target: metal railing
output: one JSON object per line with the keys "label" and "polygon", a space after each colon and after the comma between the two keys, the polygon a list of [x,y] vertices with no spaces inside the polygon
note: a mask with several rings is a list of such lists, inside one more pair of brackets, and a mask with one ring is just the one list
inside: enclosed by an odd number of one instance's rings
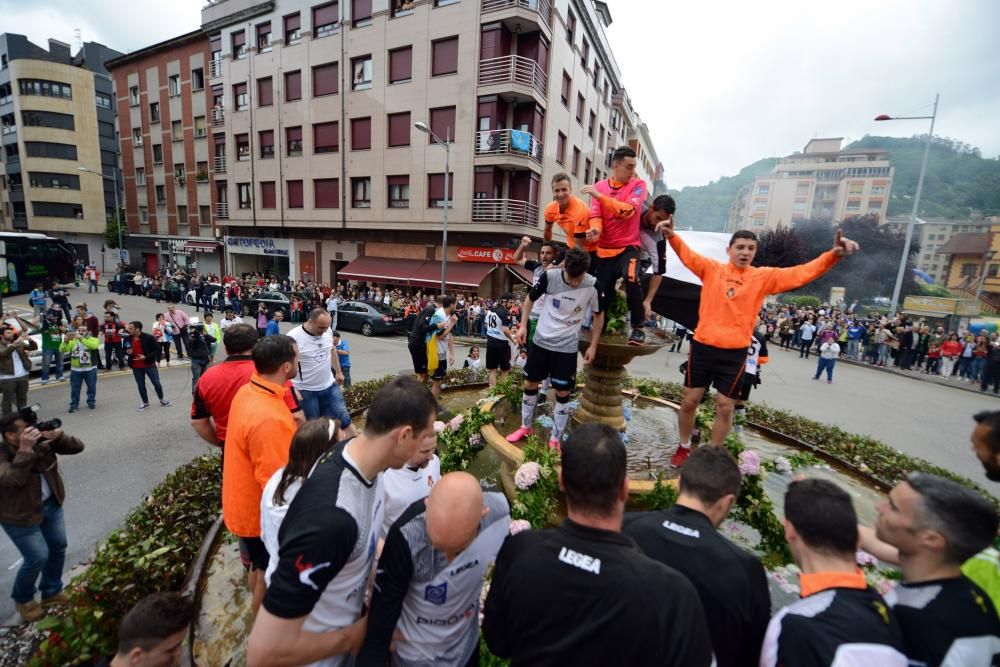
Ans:
{"label": "metal railing", "polygon": [[215,213],[217,219],[229,219],[228,210],[228,202],[220,202],[215,204]]}
{"label": "metal railing", "polygon": [[511,8],[522,8],[538,13],[543,20],[547,25],[551,25],[551,5],[549,0],[482,0],[481,5],[481,12],[484,14],[496,11],[500,11]]}
{"label": "metal railing", "polygon": [[539,210],[538,206],[524,201],[509,199],[473,199],[472,204],[472,222],[509,224],[526,225],[536,227],[538,223]]}
{"label": "metal railing", "polygon": [[223,73],[222,60],[209,60],[209,77],[221,77]]}
{"label": "metal railing", "polygon": [[508,129],[494,130],[477,131],[475,139],[475,155],[482,156],[512,155],[528,158],[540,165],[542,161],[542,143],[531,132]]}
{"label": "metal railing", "polygon": [[517,83],[533,87],[544,97],[547,93],[547,76],[538,63],[529,58],[515,55],[480,60],[479,85],[487,85],[503,83]]}
{"label": "metal railing", "polygon": [[213,168],[215,173],[225,173],[227,168],[226,161],[226,155],[216,156],[213,159]]}
{"label": "metal railing", "polygon": [[212,109],[211,114],[211,123],[213,127],[220,127],[224,125],[224,109]]}

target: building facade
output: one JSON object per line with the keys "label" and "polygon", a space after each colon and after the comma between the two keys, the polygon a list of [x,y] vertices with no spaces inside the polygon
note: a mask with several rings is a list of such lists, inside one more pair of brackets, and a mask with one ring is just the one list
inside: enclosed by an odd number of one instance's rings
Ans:
{"label": "building facade", "polygon": [[47,50],[32,43],[23,35],[8,33],[0,35],[0,118],[3,167],[0,177],[0,230],[9,231],[37,232],[59,237],[73,247],[81,259],[113,270],[118,257],[112,252],[105,253],[105,234],[109,217],[114,215],[118,142],[115,132],[113,88],[104,63],[121,54],[97,43],[84,43],[74,57],[69,45],[50,38]]}
{"label": "building facade", "polygon": [[[208,158],[215,233],[225,246],[225,266],[232,272],[267,271],[325,282],[350,279],[414,287],[439,286],[448,158],[448,289],[495,294],[525,277],[510,266],[510,250],[523,235],[541,236],[540,212],[550,200],[550,180],[556,172],[569,172],[575,190],[608,175],[610,151],[633,140],[642,148],[644,173],[652,192],[659,160],[645,130],[626,95],[604,31],[611,19],[606,3],[589,0],[352,0],[310,3],[299,0],[219,0],[203,8],[201,29],[208,42],[205,85],[209,96]],[[419,122],[448,144],[449,151],[415,126]]]}
{"label": "building facade", "polygon": [[[914,225],[913,242],[919,243],[920,251],[915,262],[918,269],[926,273],[933,279],[935,284],[948,286],[949,256],[941,253],[941,249],[954,235],[972,233],[981,234],[990,231],[991,224],[986,221],[932,219],[916,218]],[[885,224],[904,233],[910,217],[890,217]]]}
{"label": "building facade", "polygon": [[943,285],[957,295],[963,297],[984,297],[989,303],[994,314],[1000,307],[1000,223],[985,222],[976,226],[983,231],[955,234],[943,245],[938,249],[944,260],[944,272]]}
{"label": "building facade", "polygon": [[756,179],[740,190],[731,208],[727,231],[746,229],[761,231],[782,225],[793,227],[798,220],[821,219],[838,221],[854,216],[877,215],[881,221],[885,220],[894,171],[886,151],[878,149],[861,149],[841,150],[842,138],[823,138],[809,141],[802,152],[781,159],[771,172]]}
{"label": "building facade", "polygon": [[131,263],[141,271],[152,273],[164,266],[178,266],[221,275],[224,269],[224,240],[212,214],[215,198],[216,148],[211,136],[211,129],[222,125],[222,110],[213,116],[210,85],[208,87],[209,41],[201,29],[128,54],[107,63],[115,84]]}

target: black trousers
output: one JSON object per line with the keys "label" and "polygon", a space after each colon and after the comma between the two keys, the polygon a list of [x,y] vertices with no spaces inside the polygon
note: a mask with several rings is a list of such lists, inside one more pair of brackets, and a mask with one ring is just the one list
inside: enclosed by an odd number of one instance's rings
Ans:
{"label": "black trousers", "polygon": [[632,328],[640,328],[645,320],[642,289],[640,284],[641,274],[639,267],[639,255],[637,247],[627,247],[615,257],[603,258],[597,257],[594,275],[597,280],[601,311],[606,313],[614,293],[617,280],[621,277],[624,286]]}

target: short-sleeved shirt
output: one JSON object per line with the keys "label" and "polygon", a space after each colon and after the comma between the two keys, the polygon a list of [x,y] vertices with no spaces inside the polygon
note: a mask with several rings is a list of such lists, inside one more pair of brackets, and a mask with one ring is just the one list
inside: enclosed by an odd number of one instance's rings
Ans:
{"label": "short-sleeved shirt", "polygon": [[407,508],[415,502],[428,496],[432,487],[441,478],[440,461],[438,456],[434,455],[429,463],[424,467],[415,470],[407,466],[397,469],[386,470],[383,474],[383,481],[385,496],[384,520],[381,535],[385,536],[391,526]]}
{"label": "short-sleeved shirt", "polygon": [[445,312],[443,308],[437,308],[431,317],[429,321],[427,332],[427,342],[436,337],[436,344],[439,358],[445,357],[448,352],[448,336],[444,334],[444,329],[439,329],[438,325],[447,322],[450,316]]}
{"label": "short-sleeved shirt", "polygon": [[331,366],[331,357],[334,348],[332,332],[329,328],[320,336],[315,336],[306,331],[304,326],[300,325],[292,329],[287,335],[294,339],[298,347],[299,357],[299,366],[298,373],[292,383],[301,391],[322,391],[330,387],[336,381]]}
{"label": "short-sleeved shirt", "polygon": [[547,295],[542,308],[532,343],[553,352],[562,352],[577,353],[579,332],[588,310],[595,313],[599,312],[599,297],[594,276],[585,273],[579,286],[573,287],[564,280],[562,268],[554,268],[544,272],[528,293],[533,302],[543,295]]}
{"label": "short-sleeved shirt", "polygon": [[505,307],[501,304],[497,304],[485,315],[487,344],[496,344],[507,345],[509,340],[503,333],[503,328],[509,328],[511,325],[511,318],[509,313]]}
{"label": "short-sleeved shirt", "polygon": [[[524,268],[532,272],[532,285],[537,284],[541,275],[545,270],[544,266],[541,262],[534,260],[526,260],[524,264]],[[532,310],[529,316],[529,320],[536,320],[539,318],[545,298],[545,294],[539,296],[538,301],[534,301]]]}
{"label": "short-sleeved shirt", "polygon": [[[575,247],[576,243],[575,239],[585,239],[586,235],[590,228],[589,220],[591,216],[590,207],[577,197],[571,195],[570,200],[565,211],[561,211],[558,202],[554,201],[547,205],[544,211],[545,222],[558,224],[563,230],[566,236],[566,244],[570,247]],[[593,250],[590,246],[595,244],[587,244],[587,251]]]}

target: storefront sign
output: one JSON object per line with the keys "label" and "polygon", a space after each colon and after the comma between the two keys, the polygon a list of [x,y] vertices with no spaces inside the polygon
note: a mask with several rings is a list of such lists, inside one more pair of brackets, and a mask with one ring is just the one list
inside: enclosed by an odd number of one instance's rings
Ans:
{"label": "storefront sign", "polygon": [[469,262],[496,263],[511,264],[515,263],[514,256],[514,250],[503,248],[471,247],[458,247],[457,252],[457,256],[460,261]]}
{"label": "storefront sign", "polygon": [[273,239],[249,237],[238,237],[228,236],[224,238],[230,252],[246,254],[289,257],[290,251],[290,241],[286,239]]}

